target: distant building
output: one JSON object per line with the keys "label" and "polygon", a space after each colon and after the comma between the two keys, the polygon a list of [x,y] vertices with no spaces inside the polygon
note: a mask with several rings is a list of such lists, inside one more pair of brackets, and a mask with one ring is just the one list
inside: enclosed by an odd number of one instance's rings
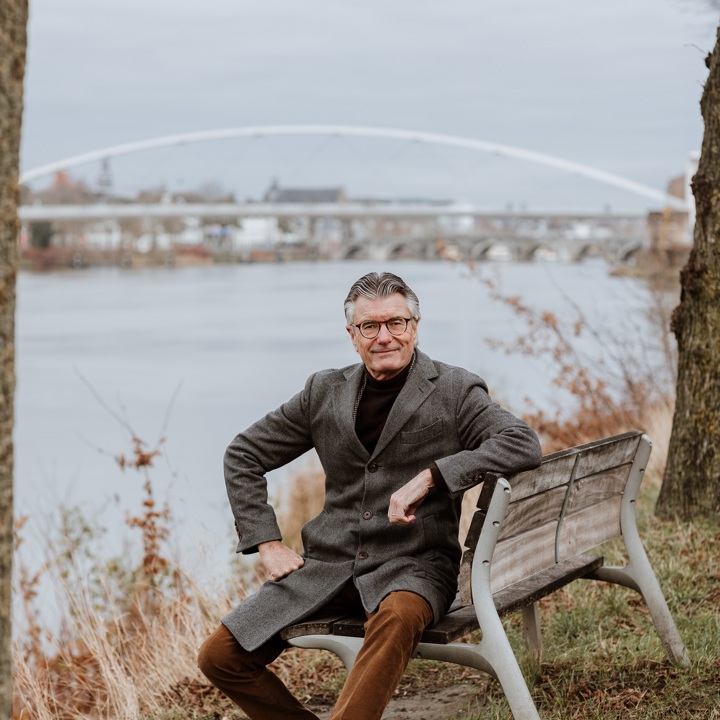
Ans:
{"label": "distant building", "polygon": [[262,201],[266,203],[340,203],[347,201],[347,197],[343,188],[339,187],[327,188],[281,188],[275,180],[265,194]]}

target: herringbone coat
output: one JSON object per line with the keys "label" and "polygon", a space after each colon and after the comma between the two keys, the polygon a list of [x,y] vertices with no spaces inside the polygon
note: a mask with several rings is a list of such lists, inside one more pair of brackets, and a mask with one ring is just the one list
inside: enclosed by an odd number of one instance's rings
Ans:
{"label": "herringbone coat", "polygon": [[[536,467],[541,460],[538,439],[529,426],[490,400],[484,380],[466,370],[437,362],[417,350],[416,362],[392,408],[374,452],[370,455],[355,434],[354,413],[364,371],[363,364],[318,372],[309,378],[302,392],[240,434],[230,443],[225,456],[225,474],[228,496],[239,534],[238,552],[254,552],[259,543],[282,538],[275,514],[268,502],[265,474],[315,447],[326,476],[326,498],[322,512],[302,529],[305,565],[282,580],[266,582],[258,592],[244,600],[222,621],[245,649],[252,651],[282,629],[317,611],[352,577],[367,611],[373,612],[385,595],[398,590],[414,591],[430,602],[435,620],[440,619],[455,597],[460,551],[457,535],[462,492],[482,481],[486,472],[507,473]],[[387,515],[390,495],[435,461],[448,488],[432,489],[416,513],[416,522],[407,528],[390,524]]]}

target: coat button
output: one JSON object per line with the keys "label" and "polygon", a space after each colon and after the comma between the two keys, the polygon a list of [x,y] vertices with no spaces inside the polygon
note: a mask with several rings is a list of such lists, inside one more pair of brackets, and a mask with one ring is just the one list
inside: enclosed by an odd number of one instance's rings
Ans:
{"label": "coat button", "polygon": [[367,510],[362,513],[362,515],[363,519],[367,520],[371,518],[373,515],[373,513],[371,511]]}
{"label": "coat button", "polygon": [[364,551],[360,551],[357,555],[357,558],[360,560],[364,560],[368,558],[368,553]]}
{"label": "coat button", "polygon": [[369,472],[373,473],[377,471],[378,467],[379,466],[375,463],[370,463],[367,468]]}

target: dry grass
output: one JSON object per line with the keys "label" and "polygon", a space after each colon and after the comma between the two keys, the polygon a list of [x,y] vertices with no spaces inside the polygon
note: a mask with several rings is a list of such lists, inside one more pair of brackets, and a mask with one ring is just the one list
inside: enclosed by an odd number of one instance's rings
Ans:
{"label": "dry grass", "polygon": [[[73,720],[77,718],[137,720],[141,718],[240,718],[245,716],[207,682],[196,667],[197,649],[232,607],[225,587],[208,592],[166,557],[164,550],[171,534],[172,520],[168,509],[157,507],[148,473],[158,452],[144,453],[142,443],[133,439],[131,459],[123,458],[122,466],[145,473],[144,496],[141,513],[125,518],[143,551],[135,567],[122,558],[106,561],[93,555],[97,532],[77,509],[62,511],[57,537],[47,538],[51,558],[33,573],[21,562],[17,563],[18,592],[25,624],[14,647],[14,720]],[[327,653],[290,651],[277,660],[273,669],[304,699],[310,699],[307,689],[312,688],[314,702],[332,702],[345,674],[339,660]],[[301,527],[321,510],[324,493],[324,477],[316,462],[294,474],[287,503],[294,511],[281,513],[280,520],[288,543],[299,548]],[[40,585],[48,578],[52,581],[61,617],[54,631],[42,621]],[[237,579],[232,580],[234,599],[253,589],[257,574],[252,565],[240,569],[245,585],[237,590]],[[16,524],[16,545],[20,548],[25,517]]]}
{"label": "dry grass", "polygon": [[150,708],[169,705],[170,689],[191,679],[201,681],[194,663],[198,646],[229,608],[227,601],[211,598],[162,556],[162,547],[169,534],[169,512],[156,508],[148,481],[142,515],[126,519],[130,527],[140,529],[143,553],[138,567],[100,561],[88,555],[78,538],[93,540],[78,512],[67,514],[59,538],[52,538],[49,546],[57,549],[43,569],[54,585],[61,617],[54,630],[41,624],[40,614],[34,606],[40,574],[31,575],[20,566],[21,590],[25,614],[25,627],[14,647],[14,718],[40,720],[82,718],[138,718]]}

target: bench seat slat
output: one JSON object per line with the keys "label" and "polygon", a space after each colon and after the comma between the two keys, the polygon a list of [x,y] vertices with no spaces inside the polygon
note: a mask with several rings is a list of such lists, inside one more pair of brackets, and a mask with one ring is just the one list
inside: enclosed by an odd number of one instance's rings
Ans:
{"label": "bench seat slat", "polygon": [[328,635],[334,633],[334,627],[337,622],[352,617],[346,614],[334,614],[330,615],[323,615],[315,617],[311,617],[306,620],[283,629],[280,633],[281,639],[288,640],[307,635]]}

